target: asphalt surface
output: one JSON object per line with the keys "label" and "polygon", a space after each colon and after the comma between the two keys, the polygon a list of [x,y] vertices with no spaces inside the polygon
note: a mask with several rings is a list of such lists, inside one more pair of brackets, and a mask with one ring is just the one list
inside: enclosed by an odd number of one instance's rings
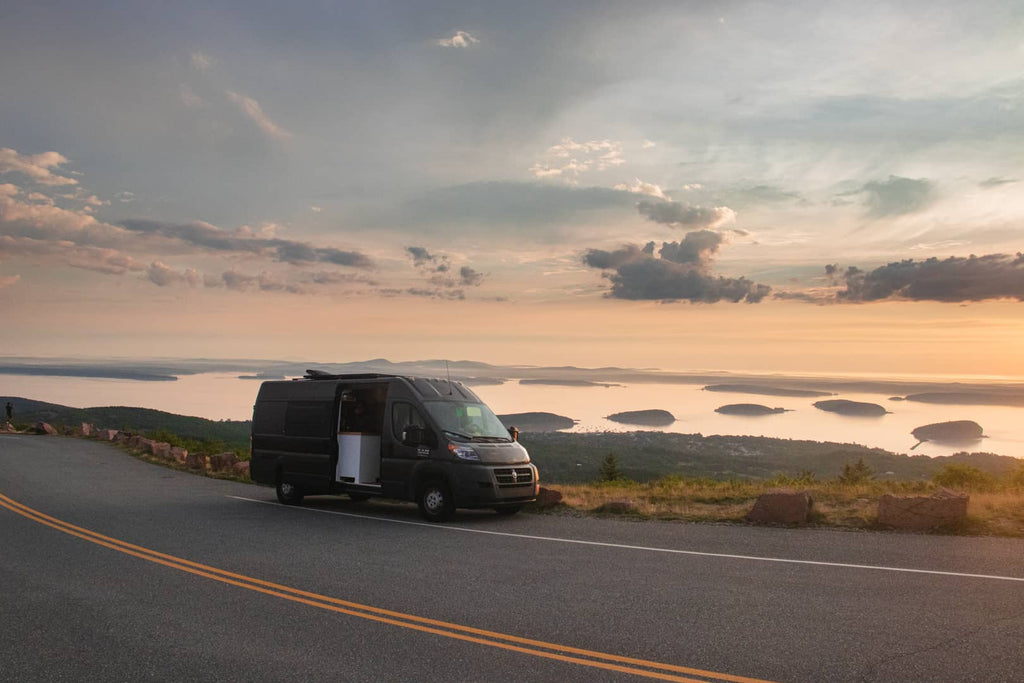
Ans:
{"label": "asphalt surface", "polygon": [[751,678],[779,681],[1015,681],[1024,680],[1024,542],[1017,540],[644,522],[523,514],[507,519],[486,511],[462,511],[447,525],[424,524],[413,505],[311,497],[302,508],[279,506],[271,489],[192,476],[139,461],[110,446],[72,438],[0,435],[0,678],[13,681],[330,680],[362,681],[641,680],[643,676],[700,681]]}

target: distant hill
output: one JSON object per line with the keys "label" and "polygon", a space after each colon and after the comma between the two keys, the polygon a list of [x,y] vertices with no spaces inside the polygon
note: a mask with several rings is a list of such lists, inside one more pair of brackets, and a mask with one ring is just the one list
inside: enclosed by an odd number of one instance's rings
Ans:
{"label": "distant hill", "polygon": [[705,386],[702,390],[714,392],[737,393],[786,397],[820,397],[834,395],[830,392],[824,391],[799,389],[769,386],[749,384],[719,384]]}
{"label": "distant hill", "polygon": [[142,432],[164,429],[180,436],[191,439],[218,441],[234,444],[249,441],[251,421],[216,421],[198,417],[186,416],[151,409],[132,407],[104,407],[76,408],[17,397],[0,397],[0,405],[10,401],[14,407],[14,422],[22,423],[46,422],[54,426],[76,426],[85,421],[99,428],[121,429],[125,431]]}

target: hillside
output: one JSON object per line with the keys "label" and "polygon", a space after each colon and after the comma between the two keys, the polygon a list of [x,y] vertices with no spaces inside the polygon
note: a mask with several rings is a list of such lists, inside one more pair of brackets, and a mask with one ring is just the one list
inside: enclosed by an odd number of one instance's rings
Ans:
{"label": "hillside", "polygon": [[598,479],[602,462],[609,453],[615,454],[620,469],[627,478],[643,482],[671,475],[720,479],[765,479],[781,474],[795,478],[807,470],[820,479],[834,478],[841,473],[844,465],[862,459],[876,474],[878,479],[926,480],[949,463],[964,463],[993,474],[1003,474],[1016,468],[1021,461],[1012,457],[981,453],[936,457],[896,454],[880,449],[850,444],[739,436],[713,436],[639,431],[623,433],[524,433],[519,438],[540,470],[542,480],[555,483],[586,483]]}
{"label": "hillside", "polygon": [[219,441],[229,444],[249,443],[251,421],[217,421],[196,417],[179,415],[151,409],[131,407],[102,407],[76,408],[17,397],[0,397],[0,405],[10,401],[14,406],[14,422],[23,424],[43,421],[55,426],[76,426],[84,422],[103,428],[119,429],[132,432],[147,432],[157,430],[166,430],[185,438],[198,440]]}

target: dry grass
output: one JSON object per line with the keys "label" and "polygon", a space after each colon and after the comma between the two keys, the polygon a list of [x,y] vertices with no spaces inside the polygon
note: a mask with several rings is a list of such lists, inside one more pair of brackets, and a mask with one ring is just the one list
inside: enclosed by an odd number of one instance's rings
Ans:
{"label": "dry grass", "polygon": [[[700,522],[742,522],[760,494],[779,488],[779,482],[691,480],[668,478],[650,483],[621,482],[581,485],[553,485],[563,496],[562,504],[551,510],[579,514],[611,514],[640,519],[678,520]],[[788,484],[788,488],[808,491],[814,500],[811,522],[813,526],[868,529],[876,528],[878,501],[884,494],[905,495],[928,495],[939,491],[938,485],[927,482],[873,482],[862,484],[843,484],[835,481]],[[997,492],[966,492],[970,497],[967,521],[952,533],[1024,537],[1024,489],[1015,488]]]}

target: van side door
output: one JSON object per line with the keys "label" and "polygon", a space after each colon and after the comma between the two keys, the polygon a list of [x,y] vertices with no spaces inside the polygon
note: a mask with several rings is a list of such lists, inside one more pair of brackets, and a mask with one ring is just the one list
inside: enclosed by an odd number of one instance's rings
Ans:
{"label": "van side door", "polygon": [[[429,458],[437,443],[437,437],[419,408],[409,401],[399,399],[390,402],[385,428],[388,433],[382,448],[381,473],[382,492],[385,496],[409,500],[414,494],[411,487],[413,473],[418,463]],[[410,443],[406,436],[408,427],[417,427],[421,429],[427,443],[418,444]]]}

